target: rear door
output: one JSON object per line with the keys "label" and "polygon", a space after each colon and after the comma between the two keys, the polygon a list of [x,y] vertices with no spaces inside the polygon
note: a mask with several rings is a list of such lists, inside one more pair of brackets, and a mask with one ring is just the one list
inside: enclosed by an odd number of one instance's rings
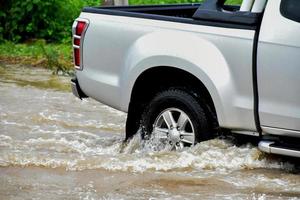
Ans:
{"label": "rear door", "polygon": [[259,38],[258,51],[258,68],[259,108],[260,121],[264,132],[276,134],[283,134],[296,136],[300,136],[299,132],[300,128],[300,0],[270,0],[267,5],[262,24]]}

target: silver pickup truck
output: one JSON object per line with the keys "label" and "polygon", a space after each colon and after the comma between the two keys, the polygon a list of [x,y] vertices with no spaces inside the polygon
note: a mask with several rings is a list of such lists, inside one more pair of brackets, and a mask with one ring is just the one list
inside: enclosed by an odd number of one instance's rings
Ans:
{"label": "silver pickup truck", "polygon": [[117,109],[128,113],[126,125],[126,138],[130,138],[141,128],[143,138],[154,137],[174,149],[180,149],[211,138],[221,131],[225,131],[257,137],[260,149],[265,152],[291,156],[300,157],[300,10],[300,0],[244,0],[241,6],[226,5],[225,0],[208,0],[200,4],[110,7],[85,7],[73,25],[73,42],[76,76],[72,81],[72,92],[79,98],[90,97]]}

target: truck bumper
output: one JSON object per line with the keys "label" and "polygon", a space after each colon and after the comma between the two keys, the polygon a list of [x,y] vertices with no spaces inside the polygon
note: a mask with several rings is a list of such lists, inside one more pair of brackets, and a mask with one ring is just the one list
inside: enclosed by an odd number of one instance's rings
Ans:
{"label": "truck bumper", "polygon": [[77,97],[81,99],[83,98],[87,98],[88,96],[85,94],[84,93],[81,89],[78,82],[77,78],[73,78],[72,80],[71,78],[71,83],[72,93]]}

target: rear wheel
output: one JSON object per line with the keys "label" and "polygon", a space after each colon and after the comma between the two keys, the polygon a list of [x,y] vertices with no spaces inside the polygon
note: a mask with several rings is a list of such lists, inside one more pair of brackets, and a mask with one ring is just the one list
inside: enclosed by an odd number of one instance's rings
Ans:
{"label": "rear wheel", "polygon": [[159,140],[166,144],[169,144],[174,149],[181,149],[184,147],[192,146],[196,143],[210,138],[209,124],[202,105],[196,98],[194,95],[183,89],[168,89],[157,94],[151,101],[143,113],[141,123],[143,130],[143,137],[147,138],[151,137]]}

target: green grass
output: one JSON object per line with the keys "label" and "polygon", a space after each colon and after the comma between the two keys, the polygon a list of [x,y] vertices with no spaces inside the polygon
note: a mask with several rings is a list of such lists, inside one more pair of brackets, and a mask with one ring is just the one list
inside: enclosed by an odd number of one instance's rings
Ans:
{"label": "green grass", "polygon": [[52,70],[54,74],[62,73],[64,74],[68,74],[72,73],[73,68],[72,59],[72,48],[70,44],[56,44],[54,43],[46,44],[46,42],[42,40],[35,41],[19,44],[12,43],[7,41],[3,43],[0,43],[0,60],[6,63],[28,65],[44,67]]}
{"label": "green grass", "polygon": [[236,5],[240,5],[241,4],[243,0],[227,0],[226,3],[227,4]]}
{"label": "green grass", "polygon": [[4,56],[8,56],[12,55],[17,56],[28,56],[38,58],[44,57],[43,46],[47,51],[51,49],[64,56],[64,57],[68,57],[70,58],[71,54],[70,56],[71,45],[67,44],[57,44],[53,43],[47,44],[46,43],[42,41],[38,41],[27,43],[16,44],[7,41],[1,44],[0,45],[0,55]]}

